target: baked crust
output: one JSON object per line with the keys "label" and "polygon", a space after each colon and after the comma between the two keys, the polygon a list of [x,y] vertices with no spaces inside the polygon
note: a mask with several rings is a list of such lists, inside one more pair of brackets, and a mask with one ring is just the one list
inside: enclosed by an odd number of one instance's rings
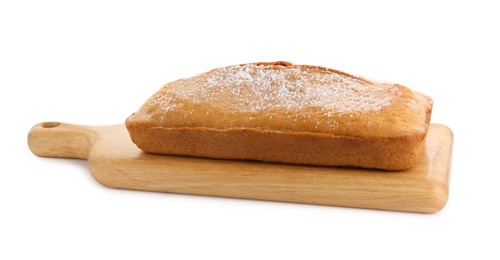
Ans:
{"label": "baked crust", "polygon": [[183,79],[167,84],[154,95],[135,113],[125,121],[133,142],[142,150],[152,153],[207,157],[222,159],[241,159],[326,166],[348,166],[394,170],[402,170],[412,167],[419,157],[429,124],[433,104],[429,97],[397,84],[374,82],[339,71],[315,66],[299,65],[283,62],[245,64],[216,69],[188,79]]}

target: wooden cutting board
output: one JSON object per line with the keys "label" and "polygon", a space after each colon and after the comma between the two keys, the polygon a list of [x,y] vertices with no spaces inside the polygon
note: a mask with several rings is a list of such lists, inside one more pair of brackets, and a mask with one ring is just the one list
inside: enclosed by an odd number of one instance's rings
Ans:
{"label": "wooden cutting board", "polygon": [[416,166],[406,171],[393,172],[347,168],[304,166],[246,161],[223,160],[147,154],[138,149],[132,142],[124,125],[100,126],[84,126],[53,122],[46,122],[34,126],[29,133],[28,142],[31,151],[38,156],[87,159],[91,174],[103,185],[114,188],[203,195],[302,203],[427,213],[437,212],[447,203],[448,195],[453,135],[450,129],[445,126],[436,124],[431,125],[420,160]]}

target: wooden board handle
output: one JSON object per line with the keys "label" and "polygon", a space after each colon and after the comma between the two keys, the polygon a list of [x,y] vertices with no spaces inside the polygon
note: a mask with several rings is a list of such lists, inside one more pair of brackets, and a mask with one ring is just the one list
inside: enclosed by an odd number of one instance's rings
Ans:
{"label": "wooden board handle", "polygon": [[74,158],[87,159],[91,144],[95,141],[96,133],[93,127],[68,124],[57,122],[45,122],[36,125],[31,129],[28,135],[28,144],[30,149],[35,155],[43,157]]}

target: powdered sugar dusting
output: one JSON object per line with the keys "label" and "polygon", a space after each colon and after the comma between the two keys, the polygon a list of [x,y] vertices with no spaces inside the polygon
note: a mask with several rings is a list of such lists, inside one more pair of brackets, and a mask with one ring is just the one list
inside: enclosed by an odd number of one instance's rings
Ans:
{"label": "powdered sugar dusting", "polygon": [[[178,98],[189,99],[197,103],[213,102],[225,105],[225,108],[243,111],[262,111],[274,109],[299,110],[315,107],[335,113],[378,110],[390,104],[393,97],[398,95],[397,88],[374,85],[350,76],[331,72],[317,73],[312,73],[300,67],[291,67],[279,70],[267,65],[245,64],[216,69],[211,72],[209,77],[197,77],[185,80],[179,88],[171,89]],[[175,106],[171,97],[165,100],[165,112]]]}

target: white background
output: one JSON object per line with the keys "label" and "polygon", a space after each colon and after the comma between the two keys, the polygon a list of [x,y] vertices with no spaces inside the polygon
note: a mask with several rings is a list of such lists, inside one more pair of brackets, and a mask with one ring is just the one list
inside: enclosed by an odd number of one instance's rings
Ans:
{"label": "white background", "polygon": [[[148,1],[0,1],[0,111],[1,115],[0,244],[0,259],[318,259],[339,258],[427,259],[432,258],[499,259],[499,225],[500,174],[498,164],[499,61],[499,13],[492,1],[436,1],[407,3],[382,1],[338,3],[313,1],[285,2],[258,1],[232,2],[210,1],[176,4]],[[448,125],[455,134],[450,196],[447,206],[439,213],[430,215],[169,194],[108,189],[98,184],[90,175],[85,161],[39,158],[30,153],[26,141],[28,131],[34,124],[44,121],[59,121],[80,124],[104,125],[122,122],[164,83],[203,72],[215,67],[257,61],[287,60],[300,64],[321,65],[368,77],[401,83],[431,96],[435,102],[432,122]]]}

